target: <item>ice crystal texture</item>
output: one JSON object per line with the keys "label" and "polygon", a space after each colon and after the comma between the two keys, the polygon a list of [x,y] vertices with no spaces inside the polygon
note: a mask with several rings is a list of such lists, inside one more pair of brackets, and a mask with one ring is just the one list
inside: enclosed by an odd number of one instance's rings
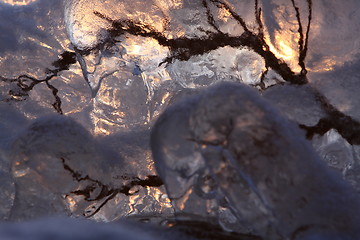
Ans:
{"label": "ice crystal texture", "polygon": [[[341,200],[344,196],[354,196],[342,181],[329,177],[327,168],[317,160],[319,155],[332,171],[337,171],[356,191],[360,192],[360,113],[358,108],[359,54],[359,2],[355,0],[338,1],[284,0],[255,1],[221,0],[131,0],[43,0],[21,1],[0,0],[0,137],[1,219],[18,221],[56,215],[62,215],[108,222],[124,217],[164,223],[169,227],[185,221],[192,233],[205,228],[198,222],[205,221],[213,231],[207,238],[224,239],[241,238],[228,232],[262,235],[265,239],[277,234],[288,237],[307,215],[302,228],[308,236],[304,236],[302,231],[295,231],[299,239],[327,238],[330,232],[311,227],[311,220],[330,225],[332,220],[322,219],[319,212],[305,210],[296,224],[271,201],[282,195],[289,198],[284,211],[292,215],[297,208],[292,201],[303,193],[315,201]],[[263,143],[247,141],[248,132],[237,134],[232,141],[225,140],[215,132],[205,136],[201,129],[231,125],[221,110],[236,108],[226,95],[232,96],[231,90],[219,90],[220,104],[213,119],[224,117],[224,121],[207,123],[205,111],[218,98],[206,97],[201,104],[196,100],[208,95],[205,89],[225,81],[243,83],[257,90],[263,96],[233,96],[243,101],[238,107],[246,107],[254,100],[259,111],[246,110],[248,118],[254,128],[252,132],[261,135],[261,130],[277,119],[286,126],[278,126],[269,131],[272,141]],[[296,179],[296,190],[287,185],[280,191],[267,187],[264,178],[272,172],[275,179],[281,178],[281,171],[275,171],[277,164],[258,168],[263,171],[260,177],[248,169],[237,169],[238,157],[232,149],[226,151],[225,164],[219,166],[219,149],[225,146],[238,146],[245,138],[247,161],[267,152],[273,152],[293,161],[284,163],[286,179]],[[180,111],[171,114],[169,109],[160,119],[172,119],[155,125],[169,131],[158,133],[151,144],[150,132],[158,119],[171,104]],[[165,148],[170,150],[164,154],[169,168],[155,167],[153,157]],[[347,221],[350,230],[357,217],[355,206],[353,217]],[[352,203],[346,208],[334,212],[345,217]],[[302,185],[300,179],[310,171],[312,176]],[[338,194],[328,195],[330,184]],[[245,239],[260,239],[254,236],[241,235]],[[229,187],[241,182],[237,191]],[[187,139],[190,130],[198,133]],[[240,116],[238,110],[231,111],[233,115]],[[315,193],[308,195],[313,186]],[[312,143],[315,151],[305,141]],[[307,160],[299,161],[301,155]],[[315,185],[324,186],[321,190]]]}

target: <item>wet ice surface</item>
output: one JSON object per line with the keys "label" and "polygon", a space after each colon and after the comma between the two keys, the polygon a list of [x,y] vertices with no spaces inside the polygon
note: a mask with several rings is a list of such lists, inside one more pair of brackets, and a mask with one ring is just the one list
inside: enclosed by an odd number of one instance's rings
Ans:
{"label": "wet ice surface", "polygon": [[[187,197],[171,203],[167,195],[178,194],[173,187],[165,186],[157,175],[149,145],[151,127],[168,106],[189,95],[199,94],[199,89],[222,81],[242,82],[259,90],[263,96],[285,116],[305,130],[294,134],[294,138],[302,134],[311,139],[317,153],[359,191],[359,126],[358,96],[359,16],[357,1],[261,1],[247,2],[214,0],[204,1],[161,0],[147,1],[110,1],[82,0],[72,1],[38,0],[26,5],[14,5],[13,1],[1,0],[0,5],[0,101],[0,177],[3,183],[2,188],[0,217],[5,220],[29,220],[50,215],[68,215],[102,221],[111,221],[125,217],[158,222],[176,215],[188,220],[188,213],[192,212],[191,220],[198,221],[206,211],[209,224],[219,224],[226,230],[264,235],[260,222],[279,232],[288,231],[288,227],[271,223],[275,217],[269,215],[269,210],[259,199],[247,206],[247,197],[238,203],[234,200],[245,194],[225,190],[226,180],[218,182],[223,193],[213,192],[211,179],[198,179],[205,188],[194,190],[198,195],[187,192]],[[181,154],[191,154],[194,169],[182,174],[194,174],[204,164],[200,154],[193,155],[194,142],[182,141]],[[182,124],[188,117],[179,113],[179,118],[173,119],[168,138],[175,143],[188,129]],[[249,193],[258,196],[269,196],[260,186],[255,186]],[[264,148],[253,145],[249,154],[260,154]],[[184,188],[192,189],[193,181],[183,182]],[[165,178],[165,185],[173,184],[178,180]],[[245,178],[234,172],[234,179]],[[258,217],[263,220],[255,223],[252,219]],[[179,212],[179,206],[184,206],[185,212]],[[215,159],[218,154],[209,150]],[[267,118],[276,119],[277,113]],[[255,182],[251,173],[249,179]]]}
{"label": "wet ice surface", "polygon": [[[328,235],[335,239],[358,238],[359,219],[352,214],[359,211],[360,201],[354,190],[341,180],[341,175],[330,171],[295,126],[283,118],[253,91],[243,85],[227,83],[214,87],[183,102],[176,104],[164,112],[153,129],[151,142],[155,163],[159,174],[164,181],[170,198],[173,202],[175,212],[182,218],[192,218],[193,214],[206,218],[219,218],[218,221],[226,226],[218,216],[219,208],[228,208],[237,220],[237,224],[233,230],[238,231],[240,227],[268,239],[308,239],[315,236],[325,239]],[[330,133],[330,137],[335,138],[319,144],[321,153],[326,152],[324,159],[335,168],[346,169],[347,166],[339,166],[331,157],[345,160],[347,156],[335,156],[337,137]],[[338,141],[337,147],[339,152],[345,147]],[[342,224],[339,219],[346,219],[346,223]]]}

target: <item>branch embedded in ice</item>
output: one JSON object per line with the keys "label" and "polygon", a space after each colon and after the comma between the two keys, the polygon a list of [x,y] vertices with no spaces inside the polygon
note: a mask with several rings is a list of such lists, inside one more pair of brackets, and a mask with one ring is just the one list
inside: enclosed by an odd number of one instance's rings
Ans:
{"label": "branch embedded in ice", "polygon": [[[305,63],[308,47],[308,43],[311,26],[312,14],[312,0],[307,0],[308,13],[306,30],[303,26],[299,8],[295,0],[291,0],[291,4],[295,11],[299,38],[298,42],[299,50],[299,56],[298,63],[302,71],[298,74],[294,73],[288,65],[283,60],[278,58],[270,49],[264,38],[264,25],[262,19],[262,10],[258,0],[254,1],[255,14],[256,23],[258,28],[257,32],[251,31],[244,19],[226,1],[220,0],[202,0],[202,4],[205,9],[206,20],[208,24],[214,28],[216,32],[207,32],[206,37],[200,38],[191,38],[183,37],[172,39],[166,38],[164,34],[155,30],[152,26],[130,20],[121,20],[113,19],[97,11],[93,12],[96,16],[109,22],[112,26],[109,32],[109,37],[112,38],[128,33],[133,35],[151,38],[157,40],[159,44],[170,49],[171,55],[164,59],[162,63],[170,63],[176,59],[182,61],[188,60],[193,56],[200,55],[225,46],[236,47],[247,47],[252,49],[257,53],[264,58],[266,70],[262,74],[261,79],[264,80],[269,68],[274,70],[287,82],[291,84],[304,84],[309,83],[306,76],[307,72]],[[47,86],[52,92],[55,99],[53,106],[58,113],[62,114],[61,103],[57,89],[52,85],[48,83],[62,71],[68,69],[70,65],[76,63],[76,54],[73,52],[65,52],[60,55],[59,60],[53,63],[54,69],[46,69],[47,76],[43,79],[37,79],[28,75],[22,75],[16,78],[12,79],[0,77],[0,81],[11,82],[17,83],[19,90],[9,90],[10,99],[6,99],[6,101],[13,100],[22,101],[36,85],[45,82]],[[336,109],[320,92],[314,89],[315,93],[328,116],[320,121],[317,126],[301,126],[308,131],[308,137],[316,133],[321,133],[327,129],[334,128],[338,130],[340,134],[350,142],[357,144],[360,142],[354,136],[359,135],[360,123]],[[239,36],[231,36],[226,33],[221,32],[211,11],[210,4],[229,13],[232,18],[243,28],[244,32]],[[76,49],[75,45],[76,51],[82,55],[90,54],[91,49]],[[171,21],[165,17],[164,17],[165,22]],[[95,48],[104,43],[102,42]]]}
{"label": "branch embedded in ice", "polygon": [[[98,180],[92,178],[87,175],[83,176],[81,173],[77,172],[70,167],[66,162],[64,158],[61,158],[62,163],[64,169],[70,173],[74,180],[78,182],[88,181],[92,184],[87,186],[83,189],[70,192],[73,194],[83,196],[85,201],[91,201],[89,202],[103,200],[103,201],[98,207],[98,208],[93,211],[89,214],[83,213],[87,217],[91,217],[98,213],[105,204],[112,199],[119,193],[124,194],[127,196],[134,195],[130,192],[132,188],[136,186],[147,187],[159,187],[163,185],[162,180],[158,176],[152,175],[146,177],[146,179],[141,179],[136,177],[127,184],[119,188],[113,188],[103,183]],[[97,188],[101,188],[100,193],[95,197],[91,197],[91,192]]]}
{"label": "branch embedded in ice", "polygon": [[308,46],[308,41],[311,23],[312,15],[312,0],[307,0],[308,6],[308,22],[305,34],[305,37],[303,31],[303,27],[301,21],[300,11],[295,2],[295,0],[291,0],[293,6],[295,10],[299,29],[298,27],[299,38],[298,42],[299,48],[299,61],[298,63],[301,68],[301,73],[302,75],[306,75],[307,71],[305,66],[305,62],[304,62],[306,57]]}
{"label": "branch embedded in ice", "polygon": [[350,144],[355,145],[360,145],[360,123],[351,117],[341,112],[337,109],[331,104],[329,102],[323,95],[314,89],[314,95],[316,96],[322,107],[325,111],[327,115],[325,118],[320,119],[318,123],[314,126],[299,125],[302,129],[306,130],[307,134],[307,138],[311,139],[316,133],[322,135],[331,129],[336,129],[342,137],[346,139]]}
{"label": "branch embedded in ice", "polygon": [[[170,63],[175,59],[183,61],[189,60],[193,56],[200,55],[225,46],[236,47],[248,47],[263,57],[267,66],[273,69],[287,81],[293,84],[306,84],[307,80],[305,75],[295,74],[283,60],[277,58],[273,52],[271,52],[262,35],[256,34],[250,31],[247,27],[243,19],[230,8],[227,4],[214,0],[213,2],[230,12],[233,17],[244,28],[244,33],[239,36],[229,36],[228,34],[220,32],[212,33],[208,33],[206,38],[191,38],[183,37],[172,39],[166,38],[163,33],[159,32],[152,27],[139,22],[135,22],[131,20],[119,20],[113,19],[99,12],[95,11],[94,14],[100,18],[106,20],[111,23],[112,27],[110,36],[115,37],[127,33],[137,36],[148,37],[155,39],[161,45],[169,48],[171,52],[171,56],[167,57],[160,65],[163,63]],[[216,27],[211,14],[207,11],[208,20],[213,27]]]}
{"label": "branch embedded in ice", "polygon": [[10,98],[5,100],[6,101],[16,100],[19,101],[24,100],[24,97],[27,97],[29,92],[37,85],[45,82],[47,86],[52,92],[52,94],[56,101],[52,104],[54,108],[58,113],[63,114],[61,107],[61,100],[58,95],[58,90],[52,85],[48,82],[55,77],[61,72],[65,70],[68,70],[71,65],[76,63],[76,54],[73,52],[65,51],[60,55],[58,60],[53,62],[52,65],[56,69],[51,69],[49,68],[45,69],[46,77],[42,79],[38,79],[25,74],[20,76],[16,78],[10,78],[0,77],[0,81],[7,82],[15,82],[19,88],[17,91],[13,90],[9,91]]}

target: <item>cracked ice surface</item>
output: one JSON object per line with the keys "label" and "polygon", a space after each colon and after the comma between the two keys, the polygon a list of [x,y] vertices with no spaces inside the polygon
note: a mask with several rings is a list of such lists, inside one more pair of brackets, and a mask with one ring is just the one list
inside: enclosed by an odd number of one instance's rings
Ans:
{"label": "cracked ice surface", "polygon": [[[117,0],[104,1],[92,0],[55,1],[51,0],[23,1],[23,4],[13,4],[20,1],[0,0],[0,148],[2,189],[0,214],[2,219],[20,220],[56,214],[83,217],[104,221],[110,221],[123,217],[139,218],[143,220],[171,217],[182,205],[188,212],[209,214],[209,223],[219,223],[224,229],[245,232],[255,231],[253,224],[239,224],[250,219],[237,217],[230,202],[239,197],[231,195],[231,191],[219,194],[230,194],[227,200],[218,199],[219,193],[212,191],[212,180],[206,177],[198,180],[204,188],[194,190],[198,195],[187,191],[184,200],[171,203],[166,194],[177,194],[173,188],[164,189],[155,169],[149,144],[151,127],[168,106],[189,95],[199,94],[200,89],[222,81],[241,82],[253,86],[284,115],[299,125],[308,139],[312,139],[316,151],[331,167],[340,172],[359,191],[360,131],[358,103],[359,10],[359,2],[355,0],[341,1],[244,1],[200,0],[196,1],[168,0],[137,1]],[[179,119],[174,119],[171,134],[182,136],[186,131],[182,122],[187,118],[179,114]],[[181,154],[190,154],[194,146],[193,142],[182,142]],[[192,163],[194,167],[202,166],[201,154],[195,156]],[[245,215],[257,211],[245,206],[246,200],[240,212],[250,209]],[[68,116],[43,117],[55,112]],[[183,187],[188,187],[193,183],[182,181]],[[261,152],[261,148],[256,148],[252,153]],[[200,220],[195,215],[189,219]]]}

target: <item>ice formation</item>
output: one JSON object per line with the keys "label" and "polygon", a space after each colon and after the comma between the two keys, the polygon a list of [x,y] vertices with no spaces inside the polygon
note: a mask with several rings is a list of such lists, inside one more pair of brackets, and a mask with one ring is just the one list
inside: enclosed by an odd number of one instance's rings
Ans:
{"label": "ice formation", "polygon": [[[229,34],[233,36],[241,35],[243,31],[239,25],[224,11],[217,16],[220,26],[216,27],[207,21],[205,17],[213,6],[208,5],[203,1],[147,1],[145,5],[142,1],[123,1],[115,0],[104,3],[96,1],[80,0],[78,1],[67,1],[65,8],[65,20],[70,40],[78,50],[80,62],[85,78],[88,82],[95,96],[100,87],[102,79],[116,72],[126,70],[141,76],[147,88],[149,101],[153,96],[153,92],[164,82],[172,80],[184,87],[193,87],[201,86],[231,78],[236,81],[240,80],[253,85],[259,84],[265,68],[264,60],[250,49],[227,46],[212,47],[212,52],[205,55],[181,52],[181,48],[187,48],[187,45],[202,44],[190,41],[200,38],[207,38],[218,31],[225,36]],[[175,61],[167,67],[164,63],[169,63],[172,57]],[[241,3],[245,7],[249,4]],[[190,55],[199,55],[194,58]],[[190,60],[185,62],[177,60]]]}
{"label": "ice formation", "polygon": [[[121,156],[115,157],[105,151],[106,147],[98,143],[89,132],[71,118],[56,115],[42,118],[35,121],[21,133],[17,137],[12,145],[10,158],[12,173],[16,186],[15,204],[7,209],[11,211],[10,220],[22,220],[57,215],[71,215],[81,217],[91,217],[98,220],[109,221],[125,216],[142,213],[161,214],[166,215],[166,196],[164,200],[164,206],[161,206],[161,194],[158,194],[159,200],[146,195],[143,189],[137,189],[141,186],[146,187],[148,192],[154,191],[150,187],[160,187],[163,183],[155,176],[148,176],[141,180],[140,170],[137,177],[128,175],[129,166],[124,166],[125,162],[121,160]],[[131,203],[132,199],[137,199],[139,203]],[[159,201],[158,205],[151,205],[151,202]],[[144,206],[147,202],[151,206]]]}
{"label": "ice formation", "polygon": [[344,182],[339,174],[329,170],[307,141],[303,137],[297,127],[284,118],[253,90],[246,86],[238,84],[223,83],[172,106],[160,117],[153,129],[151,142],[154,159],[158,172],[165,182],[168,194],[180,218],[195,214],[203,218],[217,218],[221,207],[228,208],[238,221],[238,224],[267,239],[356,239],[360,237],[358,229],[360,201],[354,190]]}
{"label": "ice formation", "polygon": [[13,224],[7,223],[0,225],[0,233],[1,239],[8,240],[47,240],[51,239],[64,240],[77,240],[81,239],[94,240],[158,240],[172,239],[183,240],[187,239],[192,240],[191,236],[175,231],[170,232],[158,227],[150,227],[140,223],[121,221],[109,224],[97,223],[90,221],[76,219],[62,218],[45,218],[47,219],[38,220],[31,222],[25,222]]}
{"label": "ice formation", "polygon": [[[201,89],[223,81],[242,82],[255,88],[282,113],[302,129],[299,134],[305,135],[325,162],[338,172],[360,193],[360,137],[358,80],[359,56],[359,1],[310,1],[275,0],[261,1],[215,0],[154,0],[148,1],[132,0],[64,0],[53,0],[21,1],[0,0],[0,177],[2,181],[0,200],[0,219],[15,221],[50,215],[68,215],[100,221],[111,221],[121,218],[132,218],[144,221],[164,222],[169,225],[174,213],[188,224],[190,232],[200,225],[199,232],[204,233],[204,229],[215,230],[215,236],[197,237],[203,239],[260,239],[253,236],[235,235],[222,229],[237,232],[261,232],[262,226],[268,224],[271,229],[278,229],[263,198],[269,194],[260,187],[250,188],[243,182],[239,191],[247,190],[256,201],[232,204],[235,194],[209,177],[211,168],[206,166],[201,178],[194,177],[197,173],[182,171],[182,176],[191,175],[190,181],[180,181],[184,188],[190,188],[183,197],[181,191],[168,187],[166,192],[155,170],[150,147],[150,130],[157,119],[169,105],[175,104],[182,97],[199,93]],[[193,156],[196,164],[205,164],[203,158],[214,153],[215,166],[218,147],[200,144],[205,150],[193,150],[199,143],[184,140],[178,153]],[[193,106],[184,106],[171,123],[174,136],[168,133],[169,142],[177,143],[190,127],[183,124]],[[246,222],[239,214],[266,219],[261,223]],[[43,117],[55,112],[66,117]],[[173,207],[166,193],[171,194],[174,201]],[[290,231],[286,223],[280,233]],[[195,178],[199,184],[192,185]],[[262,153],[248,151],[254,155]],[[222,228],[210,224],[221,224]]]}
{"label": "ice formation", "polygon": [[[88,199],[96,199],[101,193],[103,186],[99,185],[100,182],[110,186],[111,174],[116,175],[116,166],[112,166],[110,162],[105,163],[104,157],[99,154],[99,148],[90,134],[79,124],[68,118],[60,116],[53,116],[40,119],[33,123],[18,136],[14,142],[11,151],[11,157],[12,172],[17,187],[16,194],[15,206],[12,212],[11,219],[29,219],[37,217],[51,216],[57,213],[66,214],[66,203],[71,206],[68,212],[72,211],[80,213],[88,206],[82,206],[73,194],[80,190],[90,189]],[[83,199],[87,196],[84,193]]]}

